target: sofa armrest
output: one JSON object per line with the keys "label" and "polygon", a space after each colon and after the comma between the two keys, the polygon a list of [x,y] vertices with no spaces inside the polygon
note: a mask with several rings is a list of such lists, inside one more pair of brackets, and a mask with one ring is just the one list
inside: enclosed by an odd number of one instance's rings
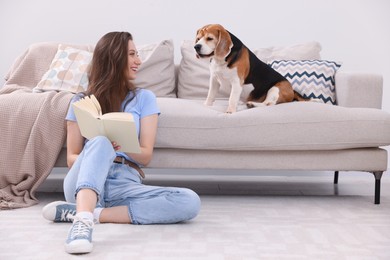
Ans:
{"label": "sofa armrest", "polygon": [[347,72],[337,72],[335,76],[336,92],[337,103],[339,106],[350,107],[357,107],[376,108],[380,109],[382,105],[383,83],[383,79],[382,75],[376,74],[367,73]]}

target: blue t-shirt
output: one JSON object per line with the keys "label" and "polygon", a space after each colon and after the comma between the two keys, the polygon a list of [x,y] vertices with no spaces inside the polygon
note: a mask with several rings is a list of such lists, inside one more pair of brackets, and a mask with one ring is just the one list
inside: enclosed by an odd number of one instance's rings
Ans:
{"label": "blue t-shirt", "polygon": [[[152,91],[144,89],[136,89],[136,96],[129,102],[128,102],[133,96],[133,92],[130,91],[127,95],[121,106],[121,111],[131,113],[133,116],[136,126],[139,139],[140,121],[144,117],[156,114],[160,115],[160,111],[158,107],[155,94]],[[70,105],[66,116],[66,120],[73,121],[77,122],[72,105]],[[117,152],[117,155],[125,157],[128,160],[135,162],[135,161],[128,157],[125,153],[121,152]],[[76,95],[71,99],[71,104],[81,99],[81,96]]]}

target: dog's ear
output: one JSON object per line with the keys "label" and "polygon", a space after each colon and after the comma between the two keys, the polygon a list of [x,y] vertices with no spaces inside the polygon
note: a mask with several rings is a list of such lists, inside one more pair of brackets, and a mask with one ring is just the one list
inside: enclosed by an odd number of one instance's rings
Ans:
{"label": "dog's ear", "polygon": [[196,33],[195,39],[195,43],[197,43],[198,39],[198,36],[201,30],[202,29],[198,29]]}
{"label": "dog's ear", "polygon": [[233,44],[231,38],[229,34],[226,30],[218,30],[218,40],[214,53],[217,58],[224,58],[229,54],[231,49],[233,46]]}
{"label": "dog's ear", "polygon": [[206,25],[202,27],[197,30],[195,40],[195,42],[196,44],[197,40],[198,35],[208,27],[211,25]]}

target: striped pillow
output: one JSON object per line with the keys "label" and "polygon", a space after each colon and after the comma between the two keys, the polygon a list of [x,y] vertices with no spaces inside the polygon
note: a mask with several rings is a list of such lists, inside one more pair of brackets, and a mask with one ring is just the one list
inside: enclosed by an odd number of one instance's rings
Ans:
{"label": "striped pillow", "polygon": [[312,98],[321,100],[323,103],[336,104],[335,79],[335,73],[341,66],[341,64],[336,62],[323,60],[274,60],[269,65],[289,80],[293,88],[305,98]]}

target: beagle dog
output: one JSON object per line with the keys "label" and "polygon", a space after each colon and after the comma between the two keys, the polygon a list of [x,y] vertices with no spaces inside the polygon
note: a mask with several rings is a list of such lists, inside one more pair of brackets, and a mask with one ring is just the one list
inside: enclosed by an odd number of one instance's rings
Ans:
{"label": "beagle dog", "polygon": [[246,104],[248,108],[273,105],[286,102],[299,101],[306,101],[311,100],[302,97],[299,93],[295,92],[288,80],[265,63],[260,60],[236,37],[219,24],[211,24],[203,27],[198,30],[194,47],[198,58],[210,58],[210,81],[208,95],[204,105],[212,106],[220,86],[231,86],[231,90],[229,99],[229,103],[226,113],[232,113],[236,112],[243,85],[252,83],[254,89],[249,95]]}

